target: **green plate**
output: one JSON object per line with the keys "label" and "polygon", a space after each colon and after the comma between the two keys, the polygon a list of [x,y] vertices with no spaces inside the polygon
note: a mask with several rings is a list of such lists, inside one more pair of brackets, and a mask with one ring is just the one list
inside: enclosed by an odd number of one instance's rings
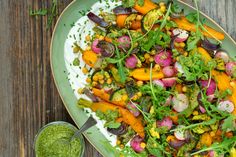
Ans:
{"label": "green plate", "polygon": [[[64,54],[64,44],[67,38],[67,36],[72,27],[69,25],[75,22],[82,16],[77,12],[89,9],[97,0],[75,0],[67,7],[61,15],[58,20],[52,37],[51,46],[51,55],[50,53],[51,67],[56,86],[67,110],[74,121],[79,128],[85,121],[88,117],[83,111],[83,110],[78,108],[76,104],[77,100],[75,96],[67,78],[67,70],[65,65]],[[109,145],[108,141],[100,131],[96,127],[92,127],[94,128],[89,129],[89,132],[83,133],[88,140],[103,156],[108,157],[119,156]],[[229,52],[232,57],[235,57],[235,53],[231,50],[236,50],[236,44],[234,40],[215,22],[204,14],[201,16],[206,18],[206,23],[215,29],[220,31],[224,33],[226,37],[223,43],[223,48]],[[179,2],[184,9],[188,12],[195,11],[192,7],[187,4],[183,2]],[[92,134],[88,133],[92,131]]]}

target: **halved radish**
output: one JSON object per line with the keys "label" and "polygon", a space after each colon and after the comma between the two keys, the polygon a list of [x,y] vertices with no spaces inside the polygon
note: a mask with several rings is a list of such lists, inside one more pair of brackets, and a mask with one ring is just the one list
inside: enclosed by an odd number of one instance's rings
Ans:
{"label": "halved radish", "polygon": [[164,88],[165,87],[163,82],[162,81],[158,79],[154,79],[153,82],[154,85],[160,86]]}
{"label": "halved radish", "polygon": [[225,111],[230,113],[234,111],[234,105],[231,101],[227,100],[223,101],[222,101],[218,104],[217,108],[222,111]]}
{"label": "halved radish", "polygon": [[218,51],[215,55],[215,58],[220,58],[221,59],[226,63],[228,63],[230,61],[230,57],[229,56],[226,52],[221,50],[222,51]]}
{"label": "halved radish", "polygon": [[177,61],[174,65],[174,67],[176,70],[177,71],[182,74],[184,73],[184,71],[182,65],[178,62]]}
{"label": "halved radish", "polygon": [[181,112],[188,108],[189,104],[189,101],[187,96],[183,94],[178,94],[172,98],[173,106],[174,110],[178,112]]}
{"label": "halved radish", "polygon": [[173,30],[172,33],[173,36],[178,35],[176,39],[174,40],[177,42],[183,42],[187,40],[189,36],[189,33],[185,30],[177,28]]}
{"label": "halved radish", "polygon": [[181,125],[178,125],[175,132],[174,131],[174,135],[177,139],[182,141],[185,140],[185,130],[181,129],[185,127],[186,126]]}
{"label": "halved radish", "polygon": [[167,66],[162,69],[163,73],[165,76],[166,77],[173,77],[175,74],[175,70],[173,66]]}
{"label": "halved radish", "polygon": [[168,131],[169,130],[172,128],[173,124],[172,120],[170,119],[172,118],[166,117],[160,121],[157,121],[157,126],[160,127],[167,127]]}
{"label": "halved radish", "polygon": [[96,38],[92,43],[91,48],[93,49],[91,50],[98,54],[101,53],[102,49],[101,51],[101,48],[97,47],[97,46],[99,42],[98,38],[97,40]]}
{"label": "halved radish", "polygon": [[162,79],[162,83],[163,82],[165,87],[171,87],[176,84],[177,78],[176,77],[172,77],[170,78],[166,78]]}

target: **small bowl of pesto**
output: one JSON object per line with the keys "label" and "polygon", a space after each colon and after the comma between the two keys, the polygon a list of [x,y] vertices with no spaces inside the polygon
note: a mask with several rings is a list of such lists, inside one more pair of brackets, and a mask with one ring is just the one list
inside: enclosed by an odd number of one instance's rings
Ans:
{"label": "small bowl of pesto", "polygon": [[35,138],[34,145],[34,146],[36,157],[83,157],[84,153],[85,144],[84,141],[82,134],[72,139],[72,137],[78,129],[74,126],[69,123],[61,121],[56,121],[58,122],[53,122],[48,124],[41,128]]}

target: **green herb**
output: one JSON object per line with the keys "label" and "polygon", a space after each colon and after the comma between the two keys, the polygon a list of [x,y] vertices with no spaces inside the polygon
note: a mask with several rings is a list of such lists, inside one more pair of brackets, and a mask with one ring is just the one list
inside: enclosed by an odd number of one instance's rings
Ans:
{"label": "green herb", "polygon": [[147,157],[148,155],[146,151],[144,151],[140,153],[136,153],[130,146],[127,146],[123,148],[120,153],[122,155],[125,157]]}
{"label": "green herb", "polygon": [[42,16],[47,15],[48,12],[47,9],[43,9],[35,10],[30,9],[29,13],[30,11],[29,15],[30,13],[30,16],[40,16],[38,15]]}
{"label": "green herb", "polygon": [[79,66],[80,65],[80,61],[79,58],[75,58],[73,62],[74,67],[75,66]]}
{"label": "green herb", "polygon": [[135,4],[136,3],[135,0],[122,0],[122,5],[127,8],[129,7],[133,7]]}
{"label": "green herb", "polygon": [[223,43],[219,40],[206,29],[205,28],[203,25],[203,23],[206,21],[201,21],[200,17],[200,13],[197,2],[198,2],[198,0],[194,0],[195,6],[197,10],[196,13],[191,13],[186,16],[186,17],[188,20],[196,25],[196,31],[195,35],[189,38],[187,42],[187,49],[188,51],[192,50],[197,47],[197,43],[203,38],[203,36],[201,32],[201,30],[205,31],[206,32],[210,35],[217,41],[220,43]]}
{"label": "green herb", "polygon": [[197,127],[201,125],[201,126],[205,126],[215,124],[217,121],[217,119],[213,119],[215,118],[208,120],[209,121],[205,121],[198,123],[193,124],[183,127],[180,128],[182,129],[179,128],[171,130],[169,131],[172,132],[173,132],[177,130],[184,130],[191,129]]}
{"label": "green herb", "polygon": [[119,116],[119,112],[117,111],[107,110],[104,114],[102,111],[98,110],[97,112],[96,110],[96,115],[101,119],[106,121],[107,122],[103,125],[106,127],[111,128],[119,128],[121,124],[121,123],[116,122],[116,120]]}
{"label": "green herb", "polygon": [[130,7],[132,7],[137,4],[140,6],[143,6],[144,4],[144,0],[136,0],[138,1],[134,0],[122,0],[122,5],[127,8]]}
{"label": "green herb", "polygon": [[56,17],[57,13],[57,9],[58,3],[57,5],[57,0],[53,0],[52,2],[52,6],[48,9],[46,9],[32,10],[31,8],[29,12],[30,16],[36,16],[40,15],[41,16],[48,15],[47,24],[47,29],[49,29],[51,27],[54,17]]}
{"label": "green herb", "polygon": [[198,151],[191,154],[191,156],[207,151],[213,150],[214,151],[218,154],[225,154],[229,153],[230,148],[234,147],[236,143],[236,136],[233,136],[235,137],[228,139],[229,138],[225,138],[221,143],[216,142],[211,145],[210,147],[204,148]]}
{"label": "green herb", "polygon": [[[147,39],[149,39],[145,42],[142,41],[140,44],[141,48],[146,51],[149,51],[151,48],[152,47],[158,43],[159,44],[165,47],[169,44],[171,40],[170,41],[170,37],[162,32],[161,32],[164,27],[165,27],[168,22],[168,20],[167,19],[171,12],[171,5],[172,7],[171,2],[169,6],[166,14],[161,22],[160,27],[155,31],[150,30],[149,34],[148,32],[148,36]],[[161,40],[163,37],[164,42],[161,42]]]}
{"label": "green herb", "polygon": [[53,0],[52,3],[52,8],[51,6],[50,11],[48,15],[49,15],[47,22],[47,29],[49,29],[51,27],[54,17],[56,17],[57,13],[56,10],[57,12],[57,0]]}
{"label": "green herb", "polygon": [[209,61],[206,66],[205,62],[202,60],[202,56],[198,53],[196,51],[198,50],[194,49],[194,51],[187,56],[181,56],[179,57],[179,61],[183,68],[184,74],[186,78],[187,81],[194,81],[198,79],[204,77],[202,78],[208,79],[208,77],[207,73],[214,68],[214,61]]}
{"label": "green herb", "polygon": [[225,119],[222,125],[222,130],[225,131],[231,130],[232,131],[236,131],[236,123],[235,125],[236,116],[235,116],[231,114],[230,115],[230,116]]}

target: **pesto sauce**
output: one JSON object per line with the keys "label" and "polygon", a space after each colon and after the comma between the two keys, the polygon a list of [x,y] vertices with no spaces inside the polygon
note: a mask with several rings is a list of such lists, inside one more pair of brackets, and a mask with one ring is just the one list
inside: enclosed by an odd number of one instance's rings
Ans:
{"label": "pesto sauce", "polygon": [[78,157],[81,155],[82,147],[79,137],[74,139],[70,142],[71,137],[75,134],[75,129],[74,129],[69,126],[60,124],[56,124],[46,127],[38,136],[36,142],[35,151],[36,149],[36,157]]}

